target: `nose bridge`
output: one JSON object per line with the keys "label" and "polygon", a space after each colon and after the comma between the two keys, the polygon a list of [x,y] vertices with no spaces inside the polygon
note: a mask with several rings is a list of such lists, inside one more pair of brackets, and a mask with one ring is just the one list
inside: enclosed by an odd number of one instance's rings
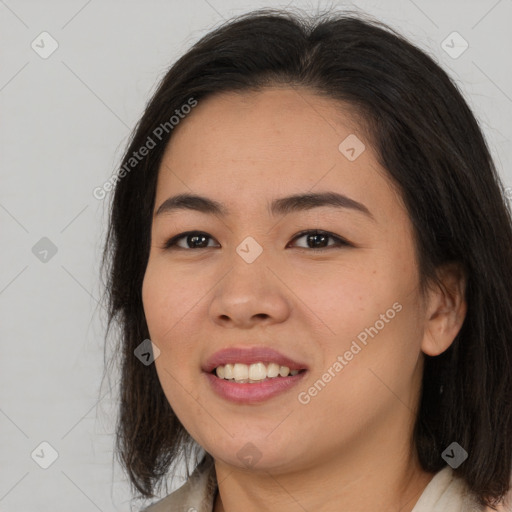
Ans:
{"label": "nose bridge", "polygon": [[263,236],[259,236],[260,242],[254,237],[250,235],[244,237],[242,241],[238,244],[235,250],[236,254],[248,265],[253,265],[256,261],[260,260],[260,264],[268,258],[264,257],[264,258],[261,257],[265,251],[265,255],[266,257],[268,252],[268,243],[266,249],[264,251],[263,243],[264,245]]}
{"label": "nose bridge", "polygon": [[267,211],[263,208],[260,201],[253,202],[248,199],[245,203],[242,201],[237,208],[233,207],[238,213],[235,218],[233,224],[227,223],[230,241],[234,250],[233,259],[233,263],[239,263],[239,258],[247,265],[251,265],[257,262],[261,262],[268,259],[270,244],[272,236],[272,229],[274,220],[270,218]]}
{"label": "nose bridge", "polygon": [[[226,276],[230,288],[243,290],[242,293],[253,295],[258,293],[263,287],[267,287],[267,279],[272,275],[268,268],[269,260],[269,249],[267,243],[265,248],[260,236],[260,243],[254,236],[248,235],[243,237],[239,243],[234,246],[229,262],[230,270]],[[244,290],[247,285],[249,290]]]}
{"label": "nose bridge", "polygon": [[211,313],[215,321],[231,321],[239,326],[250,324],[258,319],[266,319],[270,317],[274,320],[281,321],[287,316],[288,304],[281,281],[276,278],[269,265],[269,252],[251,235],[244,237],[236,247],[229,259],[229,268],[219,283],[211,303]]}
{"label": "nose bridge", "polygon": [[231,228],[230,237],[233,241],[233,251],[228,259],[233,271],[254,284],[257,290],[263,286],[269,291],[274,286],[285,286],[276,276],[283,268],[281,259],[284,255],[283,241],[277,242],[278,231],[274,229],[277,222],[266,213],[255,208],[247,210],[242,217],[238,217],[236,229]]}

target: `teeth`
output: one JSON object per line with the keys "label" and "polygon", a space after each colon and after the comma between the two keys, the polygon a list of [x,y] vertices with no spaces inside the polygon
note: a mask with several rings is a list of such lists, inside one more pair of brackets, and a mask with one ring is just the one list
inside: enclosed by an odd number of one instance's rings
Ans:
{"label": "teeth", "polygon": [[297,375],[300,370],[291,370],[285,366],[281,366],[275,363],[264,364],[262,361],[254,364],[248,365],[240,363],[232,364],[227,364],[224,366],[218,366],[216,369],[216,374],[220,379],[233,380],[240,383],[250,383],[259,382],[271,378],[275,378],[279,376],[284,377]]}
{"label": "teeth", "polygon": [[[233,365],[231,364],[226,364],[224,368],[224,372],[225,374],[223,378],[228,379],[234,379],[233,370]],[[222,368],[221,366],[220,368]]]}
{"label": "teeth", "polygon": [[267,368],[267,377],[269,378],[273,378],[278,376],[279,374],[279,370],[280,366],[275,363],[270,363]]}
{"label": "teeth", "polygon": [[248,379],[249,375],[249,369],[247,365],[243,364],[238,364],[238,363],[234,365],[233,372],[234,379],[237,381],[244,380]]}
{"label": "teeth", "polygon": [[[263,363],[257,363],[249,366],[248,373],[248,379],[257,381],[262,380],[267,377],[267,369]],[[246,365],[241,365],[239,366],[243,366],[247,367]]]}

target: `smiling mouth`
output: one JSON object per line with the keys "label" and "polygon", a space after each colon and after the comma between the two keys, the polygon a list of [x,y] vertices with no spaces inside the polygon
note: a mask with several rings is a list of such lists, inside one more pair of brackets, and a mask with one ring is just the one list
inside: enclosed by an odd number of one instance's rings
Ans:
{"label": "smiling mouth", "polygon": [[241,363],[228,364],[217,366],[211,373],[220,379],[241,384],[248,383],[255,384],[271,380],[293,377],[306,371],[306,369],[292,370],[286,366],[281,366],[276,363],[270,362],[259,362],[249,365]]}

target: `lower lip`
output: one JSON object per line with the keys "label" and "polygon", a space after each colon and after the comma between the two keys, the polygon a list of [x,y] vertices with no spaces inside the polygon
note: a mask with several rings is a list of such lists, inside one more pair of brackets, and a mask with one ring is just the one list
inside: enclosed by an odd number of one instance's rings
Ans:
{"label": "lower lip", "polygon": [[302,371],[296,375],[285,377],[278,377],[267,380],[260,383],[237,383],[220,378],[211,373],[204,373],[213,389],[221,397],[236,403],[253,403],[262,402],[271,398],[290,389],[301,381],[308,371]]}

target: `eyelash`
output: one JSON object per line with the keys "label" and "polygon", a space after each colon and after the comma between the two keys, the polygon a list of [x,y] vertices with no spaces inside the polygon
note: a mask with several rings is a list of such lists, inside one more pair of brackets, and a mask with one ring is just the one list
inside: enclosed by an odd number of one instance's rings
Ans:
{"label": "eyelash", "polygon": [[[352,245],[342,238],[329,232],[318,230],[307,230],[299,233],[291,240],[294,241],[306,235],[323,235],[335,240],[336,244],[321,248],[298,247],[300,249],[317,252],[343,247],[351,247]],[[204,249],[209,249],[212,247],[186,248],[175,246],[178,241],[191,235],[203,235],[208,238],[213,239],[207,233],[199,231],[190,231],[181,233],[167,240],[163,248],[166,250],[183,250],[188,251]]]}

